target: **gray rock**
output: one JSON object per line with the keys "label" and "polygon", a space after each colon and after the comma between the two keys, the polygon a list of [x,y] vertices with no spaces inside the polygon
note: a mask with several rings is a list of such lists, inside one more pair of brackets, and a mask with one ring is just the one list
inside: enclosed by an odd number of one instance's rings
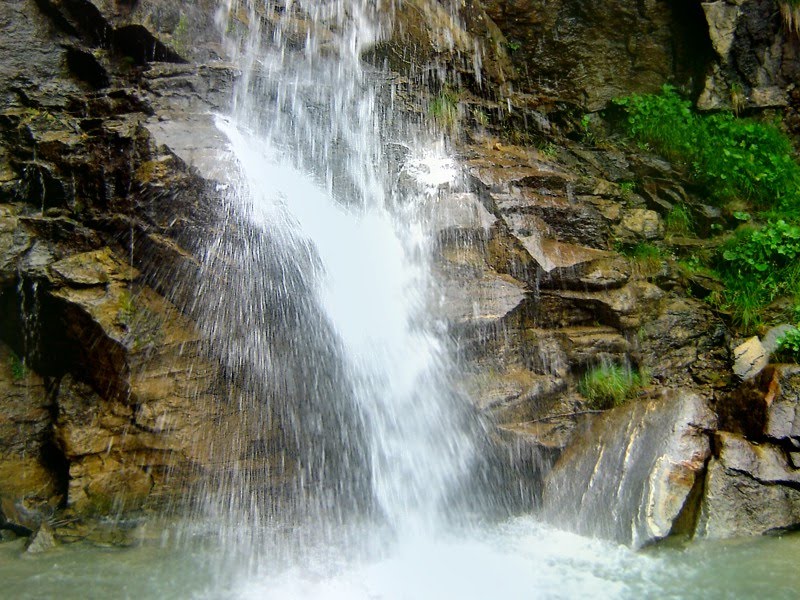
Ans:
{"label": "gray rock", "polygon": [[25,553],[29,554],[40,554],[52,550],[58,545],[52,533],[47,525],[44,522],[35,533],[31,536],[26,545]]}
{"label": "gray rock", "polygon": [[767,366],[769,358],[768,353],[757,336],[753,336],[735,348],[733,352],[734,358],[733,373],[743,381],[745,381],[753,378],[757,375]]}
{"label": "gray rock", "polygon": [[765,399],[767,406],[764,433],[769,438],[785,441],[800,440],[800,365],[778,365],[770,368],[766,373],[769,378],[767,395]]}
{"label": "gray rock", "polygon": [[662,220],[657,212],[647,209],[633,209],[623,214],[621,223],[619,229],[620,236],[625,239],[642,240],[640,239],[650,240],[658,238],[663,235],[664,228]]}
{"label": "gray rock", "polygon": [[586,432],[567,449],[547,478],[544,496],[545,514],[550,521],[585,535],[592,535],[639,547],[666,537],[677,529],[679,521],[690,520],[693,507],[689,496],[701,480],[710,451],[710,441],[705,431],[715,426],[715,417],[703,399],[693,392],[682,390],[668,390],[660,400],[635,402],[610,411],[593,422]]}
{"label": "gray rock", "polygon": [[723,1],[702,3],[708,24],[710,37],[714,49],[722,60],[727,60],[731,48],[733,44],[736,31],[737,22],[740,15],[740,11],[739,7]]}
{"label": "gray rock", "polygon": [[800,481],[800,473],[787,463],[783,450],[770,444],[752,444],[739,435],[719,432],[716,445],[720,457],[710,460],[697,528],[697,536],[718,539],[749,535],[759,535],[771,531],[792,528],[800,523],[800,490],[796,489]]}

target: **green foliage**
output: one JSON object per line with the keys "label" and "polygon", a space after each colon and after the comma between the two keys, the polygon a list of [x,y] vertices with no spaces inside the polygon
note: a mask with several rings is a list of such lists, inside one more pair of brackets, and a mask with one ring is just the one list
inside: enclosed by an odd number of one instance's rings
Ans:
{"label": "green foliage", "polygon": [[621,244],[617,245],[617,251],[621,254],[631,259],[632,266],[635,272],[642,276],[648,276],[653,275],[659,272],[665,259],[663,251],[659,248],[651,244],[645,242],[641,242],[633,245],[627,244]]}
{"label": "green foliage", "polygon": [[666,216],[665,221],[665,227],[667,235],[680,236],[686,236],[691,235],[694,231],[694,220],[688,208],[683,204],[676,204],[670,210]]}
{"label": "green foliage", "polygon": [[13,381],[20,381],[26,378],[28,370],[23,360],[21,360],[19,356],[12,352],[10,355],[10,364]]}
{"label": "green foliage", "polygon": [[796,327],[787,332],[777,340],[777,345],[776,354],[780,360],[795,362],[800,364],[800,328]]}
{"label": "green foliage", "polygon": [[539,148],[539,150],[544,157],[551,159],[557,158],[558,154],[558,147],[552,142],[548,141]]}
{"label": "green foliage", "polygon": [[732,310],[734,321],[746,329],[751,329],[760,323],[760,311],[779,296],[797,296],[800,292],[800,226],[779,219],[760,228],[743,227],[723,246],[715,266],[726,286],[721,301],[722,307]]}
{"label": "green foliage", "polygon": [[596,143],[597,137],[592,126],[592,114],[587,113],[582,116],[580,122],[581,134],[584,142],[587,144],[592,145]]}
{"label": "green foliage", "polygon": [[603,364],[588,371],[579,382],[578,390],[587,400],[590,408],[605,410],[620,405],[637,394],[640,389],[649,382],[647,375],[636,371],[626,366]]}
{"label": "green foliage", "polygon": [[635,187],[634,182],[628,181],[624,181],[619,183],[620,194],[624,199],[628,199],[634,191]]}
{"label": "green foliage", "polygon": [[453,129],[459,120],[458,95],[450,89],[445,89],[433,98],[429,104],[428,111],[438,125],[448,130]]}
{"label": "green foliage", "polygon": [[694,111],[690,102],[680,97],[672,87],[665,85],[660,95],[634,95],[614,100],[626,113],[625,126],[631,136],[661,151],[669,158],[690,167],[693,175],[705,188],[710,196],[721,203],[738,197],[759,207],[795,211],[800,204],[800,166],[793,159],[790,140],[774,126],[747,119],[740,119],[729,113],[701,115]]}
{"label": "green foliage", "polygon": [[521,49],[522,45],[521,41],[515,40],[509,40],[505,43],[506,49],[510,52],[508,53],[513,53]]}

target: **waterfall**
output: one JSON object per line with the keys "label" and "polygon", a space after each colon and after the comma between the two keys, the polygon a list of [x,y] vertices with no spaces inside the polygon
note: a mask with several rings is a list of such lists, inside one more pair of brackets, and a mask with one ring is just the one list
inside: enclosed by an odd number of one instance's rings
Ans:
{"label": "waterfall", "polygon": [[[478,502],[486,452],[480,451],[482,424],[453,381],[458,373],[442,323],[430,316],[427,303],[437,290],[431,267],[433,237],[423,217],[441,184],[456,184],[457,172],[436,138],[411,121],[398,124],[381,70],[363,66],[361,53],[384,36],[391,19],[391,7],[364,0],[302,1],[223,6],[223,17],[245,9],[249,30],[231,43],[243,68],[230,114],[217,116],[217,127],[226,134],[236,171],[226,192],[225,219],[206,251],[207,277],[197,300],[203,307],[200,325],[226,364],[245,416],[241,427],[276,427],[279,432],[271,451],[282,458],[267,465],[267,487],[252,462],[219,476],[209,485],[207,508],[240,541],[249,560],[265,543],[258,533],[261,522],[273,523],[291,512],[313,529],[316,542],[342,538],[342,526],[368,518],[374,543],[423,536],[465,518]],[[215,449],[220,454],[246,455],[235,434],[229,449]],[[401,164],[384,149],[389,142],[405,154]]]}

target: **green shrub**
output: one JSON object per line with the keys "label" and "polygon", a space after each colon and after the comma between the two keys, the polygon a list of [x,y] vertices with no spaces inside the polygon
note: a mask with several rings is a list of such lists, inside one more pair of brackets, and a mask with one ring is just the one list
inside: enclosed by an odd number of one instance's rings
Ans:
{"label": "green shrub", "polygon": [[722,307],[732,310],[734,322],[746,329],[751,329],[760,323],[760,313],[763,308],[780,296],[797,296],[800,292],[800,227],[779,219],[760,228],[742,227],[723,247],[716,264],[716,268],[726,286],[722,299]]}
{"label": "green shrub", "polygon": [[614,100],[626,113],[625,126],[630,136],[659,150],[670,159],[684,163],[713,199],[722,202],[737,198],[746,200],[760,207],[794,211],[800,206],[800,166],[793,160],[793,150],[790,140],[774,126],[747,119],[740,119],[729,113],[702,115],[695,112],[690,102],[680,97],[672,87],[664,86],[661,95],[634,95]]}
{"label": "green shrub", "polygon": [[776,356],[781,360],[800,363],[800,328],[796,327],[788,331],[778,339],[777,343]]}
{"label": "green shrub", "polygon": [[630,398],[636,395],[643,385],[647,384],[647,377],[629,367],[610,364],[603,364],[588,371],[579,382],[579,391],[587,400],[590,408],[604,410],[620,405]]}

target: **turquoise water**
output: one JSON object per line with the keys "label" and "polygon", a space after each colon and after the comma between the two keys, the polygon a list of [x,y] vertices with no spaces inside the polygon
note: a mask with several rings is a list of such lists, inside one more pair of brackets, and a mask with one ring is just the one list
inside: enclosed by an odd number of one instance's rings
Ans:
{"label": "turquoise water", "polygon": [[[717,542],[696,542],[638,552],[598,540],[593,540],[549,528],[530,518],[521,518],[467,534],[445,536],[438,539],[407,539],[380,550],[372,557],[331,548],[313,548],[286,570],[266,557],[260,565],[237,568],[210,542],[183,541],[177,546],[149,540],[129,549],[98,548],[80,544],[65,547],[37,556],[22,555],[23,540],[0,545],[0,578],[3,598],[118,598],[357,599],[470,599],[579,598],[797,598],[800,580],[797,558],[800,553],[800,535]],[[214,567],[225,564],[225,573]]]}

